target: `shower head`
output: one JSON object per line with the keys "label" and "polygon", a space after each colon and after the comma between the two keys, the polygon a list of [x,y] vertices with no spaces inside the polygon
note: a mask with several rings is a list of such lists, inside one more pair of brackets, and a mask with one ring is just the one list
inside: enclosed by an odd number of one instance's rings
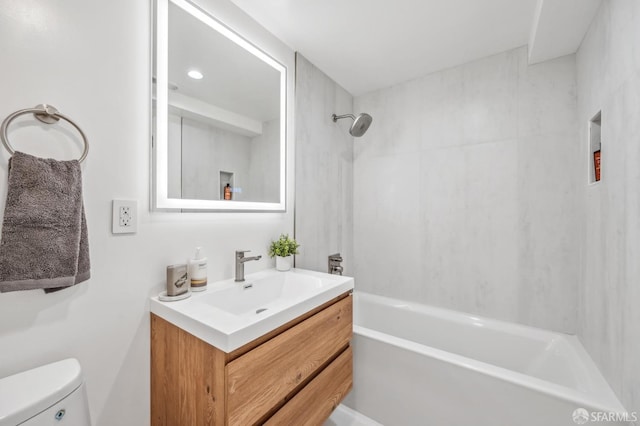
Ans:
{"label": "shower head", "polygon": [[360,113],[357,117],[352,114],[347,114],[338,116],[335,114],[331,115],[334,122],[340,119],[345,118],[350,118],[354,121],[351,126],[349,131],[351,135],[355,137],[359,137],[363,135],[368,129],[372,122],[372,118],[369,114],[365,113]]}

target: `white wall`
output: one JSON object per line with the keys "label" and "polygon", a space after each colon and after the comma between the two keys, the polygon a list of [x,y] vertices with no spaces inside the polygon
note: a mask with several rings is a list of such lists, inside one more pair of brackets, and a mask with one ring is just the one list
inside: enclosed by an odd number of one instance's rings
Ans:
{"label": "white wall", "polygon": [[251,191],[250,198],[244,198],[252,201],[273,202],[277,202],[279,198],[279,169],[280,125],[279,119],[262,122],[263,133],[251,139],[249,171],[250,169],[249,184]]}
{"label": "white wall", "polygon": [[263,133],[253,138],[196,120],[170,114],[168,131],[169,169],[169,198],[217,200],[223,199],[222,189],[226,181],[220,178],[220,171],[232,172],[234,181],[233,186],[241,190],[233,194],[233,199],[237,201],[268,202],[278,202],[280,194],[279,170],[280,166],[280,123],[279,119],[269,121],[262,123]]}
{"label": "white wall", "polygon": [[[182,172],[182,117],[172,114],[168,114],[167,132],[168,170],[168,189],[167,193],[169,198],[182,198],[182,183],[183,179]],[[155,119],[152,124],[155,126]]]}
{"label": "white wall", "polygon": [[[182,118],[181,142],[182,148],[182,197],[178,198],[191,199],[222,200],[221,194],[220,171],[232,172],[234,176],[233,186],[242,188],[242,193],[233,193],[233,199],[237,201],[251,200],[259,201],[252,197],[253,192],[250,183],[251,172],[250,163],[252,145],[250,137],[239,134],[188,118]],[[274,179],[279,180],[277,174]]]}
{"label": "white wall", "polygon": [[327,272],[328,255],[338,252],[342,254],[345,275],[353,275],[354,256],[352,248],[353,234],[353,138],[348,131],[352,121],[344,119],[334,123],[331,117],[334,113],[339,115],[353,113],[353,97],[316,67],[298,53],[296,57],[296,143],[296,239],[301,244],[300,253],[296,258],[296,267]]}
{"label": "white wall", "polygon": [[[583,253],[582,285],[579,292],[579,337],[629,411],[640,411],[640,144],[640,2],[633,0],[605,0],[591,26],[577,54],[578,116],[581,151],[580,164],[582,175],[581,189],[584,196]],[[586,184],[590,160],[588,133],[588,122],[600,109],[602,113],[602,181],[593,185]]]}
{"label": "white wall", "polygon": [[[48,101],[77,121],[91,140],[91,150],[83,166],[84,198],[89,229],[92,266],[92,279],[73,288],[51,294],[35,291],[0,294],[0,377],[65,357],[77,357],[82,364],[86,378],[92,417],[95,425],[141,426],[149,423],[149,327],[148,298],[162,290],[166,265],[187,260],[196,245],[203,246],[209,258],[209,279],[215,281],[233,275],[233,251],[240,248],[266,254],[269,241],[281,232],[293,232],[293,200],[292,169],[288,175],[288,213],[275,214],[149,213],[150,133],[150,2],[146,0],[85,1],[6,0],[0,3],[0,118],[16,110]],[[233,27],[245,30],[245,34],[289,67],[289,74],[293,73],[294,54],[226,0],[199,0],[203,7],[213,10]],[[11,138],[17,148],[33,154],[71,158],[81,151],[60,132],[12,127]],[[114,198],[137,199],[139,204],[139,226],[137,235],[117,236],[111,235],[111,202]],[[8,153],[0,149],[0,209],[4,209]],[[247,273],[271,266],[272,260],[265,259],[246,265]],[[293,84],[288,87],[289,99],[293,99]],[[291,151],[288,164],[294,164]],[[293,137],[287,141],[292,148]]]}
{"label": "white wall", "polygon": [[358,289],[566,332],[575,332],[577,287],[580,261],[578,245],[580,227],[575,217],[581,213],[575,189],[583,177],[576,134],[575,56],[569,56],[528,67],[526,48],[520,48],[354,98],[354,111],[370,113],[375,121],[364,137],[355,139],[354,180],[354,229],[355,273]]}

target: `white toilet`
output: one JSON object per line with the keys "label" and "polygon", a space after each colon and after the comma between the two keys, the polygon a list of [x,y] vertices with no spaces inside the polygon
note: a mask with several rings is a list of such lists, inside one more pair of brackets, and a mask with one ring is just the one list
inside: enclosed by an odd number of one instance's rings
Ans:
{"label": "white toilet", "polygon": [[0,379],[0,426],[91,426],[86,392],[80,365],[76,359],[67,359]]}

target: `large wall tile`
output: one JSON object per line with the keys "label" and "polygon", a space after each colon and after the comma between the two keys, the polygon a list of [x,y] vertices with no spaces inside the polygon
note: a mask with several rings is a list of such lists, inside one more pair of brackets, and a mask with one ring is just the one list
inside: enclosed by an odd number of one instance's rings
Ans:
{"label": "large wall tile", "polygon": [[[374,123],[365,137],[355,141],[354,172],[354,210],[355,272],[358,288],[479,314],[572,333],[576,331],[576,304],[580,257],[578,216],[582,205],[574,190],[583,175],[577,158],[581,153],[576,131],[575,56],[569,56],[529,68],[526,64],[526,48],[520,48],[358,97],[354,99],[355,110],[374,113]],[[403,256],[381,254],[389,251],[388,242],[403,246]],[[402,236],[385,235],[392,228]]]}
{"label": "large wall tile", "polygon": [[517,106],[518,72],[523,49],[516,49],[467,64],[462,66],[464,118],[461,124],[464,130],[465,142],[477,142],[501,140],[517,137],[517,123],[518,113]]}
{"label": "large wall tile", "polygon": [[528,66],[524,57],[521,64],[521,77],[519,81],[518,110],[518,131],[520,135],[537,135],[550,132],[575,131],[576,125],[576,71],[575,56],[565,56],[550,61]]}
{"label": "large wall tile", "polygon": [[425,288],[425,300],[459,310],[510,320],[516,317],[518,284],[517,263],[517,179],[504,179],[505,174],[516,174],[517,164],[517,147],[514,140],[429,151],[422,154],[420,184],[420,221],[423,225],[421,241],[422,257],[422,284]]}
{"label": "large wall tile", "polygon": [[[582,144],[587,145],[588,135],[583,123],[587,123],[596,111],[602,110],[602,181],[592,185],[584,184],[585,206],[582,283],[579,288],[578,307],[578,333],[581,340],[628,411],[640,411],[640,318],[638,313],[640,304],[640,242],[640,174],[638,166],[640,162],[640,63],[640,9],[638,2],[629,0],[604,0],[577,54],[578,119]],[[581,157],[581,167],[586,170],[591,160],[588,154]]]}
{"label": "large wall tile", "polygon": [[300,253],[296,258],[296,267],[327,272],[327,256],[339,251],[344,259],[345,274],[353,274],[353,199],[353,137],[347,132],[352,121],[347,119],[334,123],[331,118],[332,114],[348,114],[353,112],[353,97],[329,78],[301,55],[297,53],[296,66],[296,178],[295,234],[301,246]]}
{"label": "large wall tile", "polygon": [[413,299],[419,298],[422,292],[421,265],[423,261],[420,250],[420,238],[421,230],[419,204],[419,195],[416,191],[419,178],[420,157],[412,154],[399,154],[401,155],[373,157],[359,162],[354,169],[354,181],[358,182],[354,187],[354,242],[356,266],[356,285],[358,289],[391,296]]}
{"label": "large wall tile", "polygon": [[[520,285],[517,316],[523,322],[545,328],[559,328],[563,330],[575,330],[577,317],[577,279],[580,275],[580,261],[578,243],[581,230],[580,221],[575,218],[581,214],[577,209],[580,200],[574,188],[584,183],[578,157],[580,153],[577,136],[573,130],[563,132],[521,137],[518,142],[518,188],[517,195],[519,211],[519,256],[518,265]],[[548,309],[551,305],[558,309]]]}

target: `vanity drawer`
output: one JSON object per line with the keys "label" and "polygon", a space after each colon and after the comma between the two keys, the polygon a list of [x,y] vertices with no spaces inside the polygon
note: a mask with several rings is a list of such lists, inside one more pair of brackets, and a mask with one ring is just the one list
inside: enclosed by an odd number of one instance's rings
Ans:
{"label": "vanity drawer", "polygon": [[312,426],[323,424],[333,411],[346,395],[352,387],[353,358],[351,346],[347,349],[306,386],[268,420],[265,424],[269,426],[289,425]]}
{"label": "vanity drawer", "polygon": [[276,407],[280,407],[292,393],[296,391],[325,364],[349,344],[352,334],[352,297],[348,296],[227,364],[226,368],[227,378],[227,419],[229,425],[251,425],[263,420]]}

